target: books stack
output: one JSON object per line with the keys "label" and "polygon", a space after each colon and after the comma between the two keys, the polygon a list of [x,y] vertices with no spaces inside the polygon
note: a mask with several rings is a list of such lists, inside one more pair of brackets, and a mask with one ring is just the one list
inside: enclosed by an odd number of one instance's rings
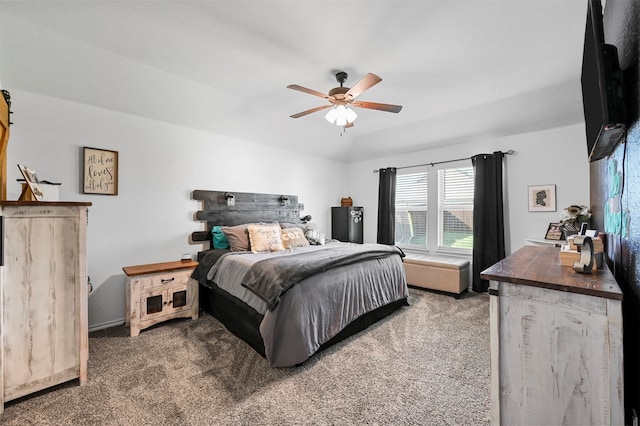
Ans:
{"label": "books stack", "polygon": [[[567,244],[570,250],[578,250],[578,245],[575,243],[582,243],[584,236],[573,235],[566,238]],[[603,252],[603,240],[599,237],[591,237],[593,244],[595,253]]]}
{"label": "books stack", "polygon": [[[578,249],[579,246],[575,244],[577,238],[579,243],[583,237],[579,236],[571,236],[567,238],[567,244],[563,245],[559,253],[560,263],[563,266],[573,267],[575,263],[580,261],[581,253]],[[593,269],[598,269],[602,268],[603,256],[603,241],[598,237],[594,237],[592,238],[594,249],[594,264]]]}

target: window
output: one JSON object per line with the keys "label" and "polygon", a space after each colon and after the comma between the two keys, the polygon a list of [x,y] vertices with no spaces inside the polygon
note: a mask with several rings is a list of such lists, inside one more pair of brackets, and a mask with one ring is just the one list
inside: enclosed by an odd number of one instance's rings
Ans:
{"label": "window", "polygon": [[466,161],[452,167],[449,163],[440,167],[431,167],[422,171],[398,174],[396,181],[396,214],[395,218],[396,236],[396,245],[410,249],[437,251],[452,251],[467,252],[473,248],[473,208],[474,186],[474,169]]}
{"label": "window", "polygon": [[438,246],[457,249],[473,249],[473,213],[474,191],[474,171],[473,167],[438,169],[439,197]]}
{"label": "window", "polygon": [[401,245],[405,244],[410,245],[425,246],[427,238],[427,198],[428,193],[427,178],[427,172],[421,172],[408,174],[396,175],[395,223],[396,243]]}

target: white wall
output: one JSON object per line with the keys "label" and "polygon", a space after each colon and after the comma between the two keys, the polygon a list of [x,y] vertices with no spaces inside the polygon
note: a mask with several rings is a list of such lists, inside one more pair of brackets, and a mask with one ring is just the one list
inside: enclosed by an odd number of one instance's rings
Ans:
{"label": "white wall", "polygon": [[[346,190],[354,200],[354,204],[365,208],[364,235],[365,242],[376,242],[378,174],[373,173],[374,168],[399,167],[471,157],[476,154],[515,150],[517,155],[505,156],[504,179],[506,185],[505,204],[505,235],[508,254],[523,246],[526,238],[543,239],[549,223],[559,221],[559,214],[564,207],[573,204],[589,205],[589,166],[586,147],[584,125],[581,124],[544,131],[517,135],[451,146],[428,149],[413,153],[353,163],[349,164]],[[557,212],[528,212],[527,186],[555,184],[557,195]]]}
{"label": "white wall", "polygon": [[[189,234],[204,229],[204,224],[193,219],[201,204],[190,199],[191,190],[198,189],[229,191],[297,194],[305,207],[303,214],[312,214],[314,222],[330,230],[330,206],[336,205],[342,195],[345,172],[345,165],[255,143],[213,134],[18,90],[11,90],[14,114],[8,151],[8,199],[17,199],[20,192],[17,163],[25,164],[38,173],[39,178],[61,183],[60,201],[90,201],[88,237],[88,270],[94,289],[89,300],[89,324],[92,329],[120,323],[124,320],[124,282],[123,266],[177,260],[185,253],[195,254],[203,245],[189,245]],[[81,155],[83,146],[119,151],[119,194],[115,196],[82,194],[80,185],[82,169]]]}

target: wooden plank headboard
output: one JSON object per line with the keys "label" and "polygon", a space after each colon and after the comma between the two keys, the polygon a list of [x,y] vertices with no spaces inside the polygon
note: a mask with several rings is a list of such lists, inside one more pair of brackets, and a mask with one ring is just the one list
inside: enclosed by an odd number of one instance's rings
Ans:
{"label": "wooden plank headboard", "polygon": [[[206,221],[206,230],[191,233],[192,241],[197,242],[211,241],[211,229],[215,226],[232,226],[246,223],[265,222],[284,222],[301,223],[300,213],[304,208],[303,204],[298,203],[298,196],[283,194],[267,194],[232,192],[235,198],[235,206],[228,206],[225,196],[230,191],[193,190],[192,199],[204,202],[201,210],[196,212],[195,219],[201,221]],[[288,202],[283,199],[285,196]]]}

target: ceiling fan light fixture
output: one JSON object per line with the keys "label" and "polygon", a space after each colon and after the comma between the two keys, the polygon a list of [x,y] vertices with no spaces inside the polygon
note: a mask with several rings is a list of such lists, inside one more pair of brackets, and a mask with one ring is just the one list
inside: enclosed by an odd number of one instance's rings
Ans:
{"label": "ceiling fan light fixture", "polygon": [[350,123],[354,122],[357,117],[357,115],[354,110],[350,108],[346,108],[346,119],[348,123]]}
{"label": "ceiling fan light fixture", "polygon": [[336,120],[335,124],[339,126],[343,126],[346,125],[347,121],[346,115],[346,108],[342,105],[338,105],[336,108]]}
{"label": "ceiling fan light fixture", "polygon": [[329,110],[325,117],[330,123],[335,124],[339,126],[344,126],[348,123],[352,123],[357,117],[357,114],[351,108],[347,108],[343,105],[338,105],[338,106]]}
{"label": "ceiling fan light fixture", "polygon": [[326,120],[330,122],[331,124],[335,123],[337,116],[336,108],[331,108],[327,113],[325,116]]}
{"label": "ceiling fan light fixture", "polygon": [[361,108],[397,113],[401,111],[402,105],[397,105],[360,101],[354,103],[355,98],[382,80],[379,76],[369,73],[350,88],[343,85],[348,76],[346,72],[338,72],[335,77],[341,86],[331,89],[327,94],[295,84],[288,85],[287,88],[316,96],[328,100],[330,104],[313,108],[290,116],[292,118],[299,118],[318,111],[330,108],[324,117],[331,123],[343,127],[351,127],[358,115],[351,108],[347,108],[345,105]]}

